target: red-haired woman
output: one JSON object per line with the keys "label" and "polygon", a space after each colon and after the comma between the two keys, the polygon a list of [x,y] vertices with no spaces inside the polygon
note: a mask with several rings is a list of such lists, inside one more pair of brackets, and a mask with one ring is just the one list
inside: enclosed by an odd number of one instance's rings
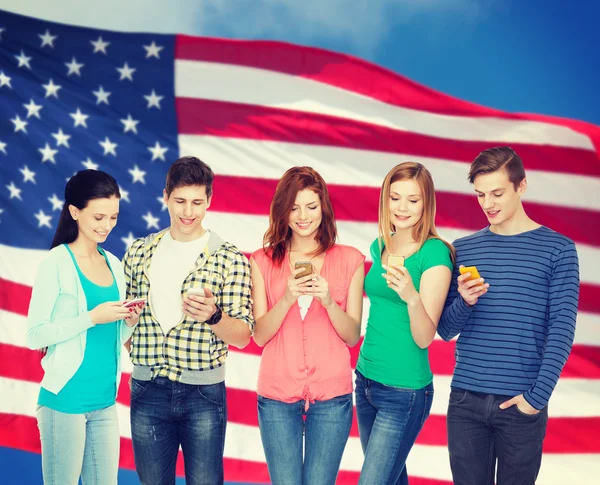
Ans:
{"label": "red-haired woman", "polygon": [[[364,256],[355,248],[336,244],[337,231],[333,211],[325,182],[317,172],[309,167],[294,167],[287,171],[278,184],[271,206],[269,227],[264,238],[264,247],[256,251],[251,257],[255,325],[254,338],[258,345],[264,346],[258,380],[258,410],[260,431],[271,480],[274,485],[334,485],[350,430],[353,410],[350,355],[348,348],[359,342],[362,308],[362,293],[364,277]],[[308,275],[300,277],[305,268],[294,269],[298,261],[313,269]]]}

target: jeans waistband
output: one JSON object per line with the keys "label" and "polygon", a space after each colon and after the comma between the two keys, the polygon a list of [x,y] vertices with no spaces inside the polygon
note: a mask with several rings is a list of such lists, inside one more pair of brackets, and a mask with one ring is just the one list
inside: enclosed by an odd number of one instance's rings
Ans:
{"label": "jeans waistband", "polygon": [[[225,363],[218,368],[200,371],[183,370],[179,382],[186,384],[197,385],[207,385],[219,383],[225,380]],[[148,381],[152,380],[152,366],[133,365],[132,378],[141,381]]]}

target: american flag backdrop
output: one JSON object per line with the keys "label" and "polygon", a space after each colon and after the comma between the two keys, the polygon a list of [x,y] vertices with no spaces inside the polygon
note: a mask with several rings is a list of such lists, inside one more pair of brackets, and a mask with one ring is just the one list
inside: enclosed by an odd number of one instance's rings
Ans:
{"label": "american flag backdrop", "polygon": [[[370,242],[376,237],[379,186],[391,166],[406,160],[420,161],[432,171],[437,191],[437,224],[442,236],[451,241],[485,226],[486,222],[466,177],[470,161],[485,148],[509,144],[525,161],[529,183],[524,205],[531,218],[568,236],[577,243],[581,270],[581,295],[574,348],[552,398],[539,483],[543,485],[592,484],[600,477],[600,127],[578,121],[500,112],[446,96],[372,64],[345,55],[284,43],[99,31],[45,22],[0,11],[0,465],[9,467],[2,450],[11,449],[40,452],[35,415],[36,400],[42,373],[39,354],[25,347],[26,314],[35,272],[50,244],[60,212],[66,179],[82,168],[97,168],[111,173],[118,180],[123,195],[119,222],[105,247],[121,257],[131,240],[168,225],[168,215],[160,197],[169,164],[181,155],[195,155],[207,162],[216,173],[213,202],[204,224],[248,254],[260,246],[268,221],[269,204],[279,177],[292,165],[311,165],[327,180],[338,222],[341,243],[355,246],[367,255]],[[227,481],[269,483],[257,424],[256,381],[261,349],[251,343],[245,350],[230,349],[227,378],[229,415],[225,452]],[[430,347],[430,360],[435,376],[436,395],[431,414],[408,459],[411,485],[451,484],[444,419],[454,363],[454,344],[436,339]],[[127,361],[118,399],[122,440],[121,467],[133,469],[127,378],[131,366]],[[356,484],[363,458],[354,422],[337,483]],[[354,364],[360,346],[351,349]],[[180,459],[177,474],[184,475]]]}

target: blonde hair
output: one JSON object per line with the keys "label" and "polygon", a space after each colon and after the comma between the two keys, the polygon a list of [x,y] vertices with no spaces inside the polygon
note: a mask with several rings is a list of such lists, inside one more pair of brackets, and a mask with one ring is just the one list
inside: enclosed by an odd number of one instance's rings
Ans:
{"label": "blonde hair", "polygon": [[384,179],[380,193],[379,216],[378,226],[380,251],[383,249],[382,242],[388,249],[391,245],[392,235],[395,231],[395,226],[391,223],[389,206],[391,185],[397,181],[414,179],[419,184],[422,193],[423,211],[421,218],[412,229],[412,237],[417,243],[417,252],[428,239],[439,239],[449,248],[453,263],[455,259],[455,248],[438,235],[435,225],[436,204],[434,183],[430,172],[424,165],[414,162],[404,162],[391,169]]}

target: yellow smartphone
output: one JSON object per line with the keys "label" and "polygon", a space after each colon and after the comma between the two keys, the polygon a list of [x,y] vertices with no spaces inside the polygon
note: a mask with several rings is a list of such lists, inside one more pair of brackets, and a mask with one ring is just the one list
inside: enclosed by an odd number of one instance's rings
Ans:
{"label": "yellow smartphone", "polygon": [[298,270],[300,268],[304,268],[304,271],[301,272],[295,276],[295,280],[314,273],[313,267],[311,262],[309,261],[297,261],[294,266],[295,270]]}
{"label": "yellow smartphone", "polygon": [[405,262],[405,257],[401,255],[393,254],[388,254],[387,259],[387,266],[391,267],[398,266],[404,266]]}
{"label": "yellow smartphone", "polygon": [[459,270],[460,274],[470,273],[470,277],[467,279],[468,281],[477,279],[481,278],[480,274],[475,266],[471,266],[467,267],[460,267]]}

